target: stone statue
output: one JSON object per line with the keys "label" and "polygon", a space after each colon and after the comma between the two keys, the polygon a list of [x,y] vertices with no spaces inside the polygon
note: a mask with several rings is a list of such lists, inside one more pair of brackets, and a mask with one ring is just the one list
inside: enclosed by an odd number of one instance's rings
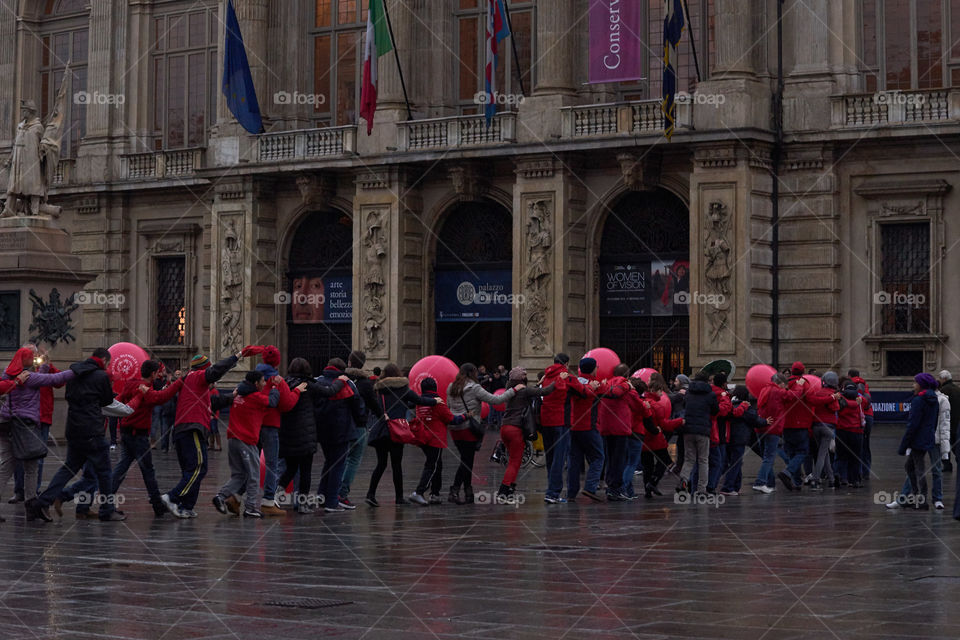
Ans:
{"label": "stone statue", "polygon": [[530,344],[534,351],[544,351],[548,345],[549,317],[548,318],[549,305],[546,293],[547,283],[550,277],[549,258],[552,245],[552,235],[550,231],[548,206],[545,200],[537,200],[530,203],[529,209],[526,238],[528,261],[525,282],[524,316],[527,336]]}
{"label": "stone statue", "polygon": [[386,243],[383,237],[380,211],[371,211],[367,218],[368,230],[364,239],[365,255],[367,267],[364,279],[365,286],[377,285],[381,287],[385,285],[383,270],[381,262],[386,255]]}
{"label": "stone statue", "polygon": [[726,297],[730,295],[730,280],[732,273],[732,268],[730,262],[730,247],[727,240],[729,218],[726,206],[720,202],[711,202],[709,211],[710,225],[704,243],[704,255],[706,259],[706,263],[704,272],[710,293],[720,294]]}
{"label": "stone statue", "polygon": [[59,163],[65,106],[66,83],[69,76],[69,62],[55,101],[54,109],[45,125],[40,121],[38,108],[33,100],[21,100],[22,121],[18,125],[11,156],[7,167],[9,172],[5,207],[0,217],[13,217],[17,215],[30,215],[35,216],[47,213],[58,216],[61,208],[47,205],[48,193]]}
{"label": "stone statue", "polygon": [[364,288],[363,303],[363,320],[364,342],[367,351],[378,352],[386,343],[384,326],[386,322],[384,307],[385,278],[383,265],[386,258],[386,241],[383,231],[382,211],[371,211],[366,218],[367,229],[363,238],[364,252],[363,284]]}
{"label": "stone statue", "polygon": [[224,351],[231,351],[240,350],[242,337],[241,321],[242,317],[243,273],[243,252],[239,234],[236,228],[235,221],[230,221],[225,228],[221,250],[220,268],[221,274],[222,306],[223,314],[222,318],[221,347]]}

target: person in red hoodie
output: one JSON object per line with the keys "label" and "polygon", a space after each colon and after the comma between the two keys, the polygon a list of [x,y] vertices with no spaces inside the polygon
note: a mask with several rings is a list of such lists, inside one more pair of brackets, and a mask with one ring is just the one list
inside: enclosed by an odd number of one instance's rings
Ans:
{"label": "person in red hoodie", "polygon": [[803,463],[809,453],[810,432],[812,427],[814,415],[810,408],[806,397],[810,388],[802,376],[806,372],[803,363],[798,361],[793,363],[785,392],[785,408],[783,439],[785,453],[788,461],[786,468],[777,475],[787,490],[793,491],[802,489],[801,471]]}
{"label": "person in red hoodie", "polygon": [[[130,467],[134,462],[138,464],[151,504],[157,517],[163,516],[167,510],[161,499],[152,459],[149,435],[152,423],[152,415],[154,407],[164,404],[173,398],[180,390],[184,380],[178,379],[162,390],[154,390],[154,383],[161,371],[161,363],[154,360],[146,360],[140,367],[141,377],[129,379],[125,383],[117,400],[134,408],[134,413],[120,420],[119,427],[121,435],[121,455],[119,461],[112,471],[113,494],[116,494]],[[53,506],[59,512],[57,501]]]}
{"label": "person in red hoodie", "polygon": [[[420,446],[425,455],[425,460],[419,483],[410,498],[411,503],[423,505],[443,503],[440,495],[442,484],[442,451],[448,447],[447,428],[449,424],[460,425],[466,418],[465,414],[455,416],[446,404],[439,403],[431,406],[420,405],[416,407],[416,416],[424,430],[424,440]],[[421,396],[429,398],[439,398],[436,379],[428,377],[421,381]],[[429,488],[430,492],[429,500],[423,497]]]}
{"label": "person in red hoodie", "polygon": [[652,420],[653,412],[650,402],[642,398],[642,394],[647,391],[647,385],[640,378],[630,378],[631,389],[627,396],[631,414],[631,433],[627,441],[627,459],[623,474],[623,491],[627,498],[635,500],[636,494],[633,485],[634,473],[642,463],[643,441],[647,433],[656,429]]}
{"label": "person in red hoodie", "polygon": [[670,457],[668,447],[668,439],[684,422],[682,417],[671,418],[672,408],[668,393],[669,391],[665,380],[660,373],[655,373],[650,376],[649,383],[642,397],[650,404],[652,412],[652,427],[645,433],[641,458],[645,487],[644,498],[651,499],[655,495],[662,496],[657,486],[673,462]]}
{"label": "person in red hoodie", "polygon": [[588,465],[582,494],[595,501],[601,502],[605,499],[597,493],[604,462],[603,440],[597,430],[598,392],[600,381],[596,379],[595,374],[597,363],[595,359],[584,356],[579,365],[579,390],[569,388],[574,395],[572,403],[571,420],[571,445],[568,466],[568,500],[574,500],[580,491],[580,478],[585,457]]}
{"label": "person in red hoodie", "polygon": [[606,464],[606,500],[611,501],[625,501],[631,499],[627,494],[624,484],[624,471],[626,467],[628,454],[628,440],[633,432],[633,420],[629,398],[632,386],[625,376],[629,373],[629,366],[621,362],[614,369],[612,377],[603,381],[599,389],[599,403],[597,421],[598,431],[604,440]]}
{"label": "person in red hoodie", "polygon": [[562,496],[563,486],[563,474],[569,457],[571,417],[573,408],[574,394],[585,394],[583,386],[576,377],[569,374],[569,356],[564,353],[557,353],[554,358],[554,364],[547,368],[542,381],[543,386],[554,385],[554,392],[543,398],[541,406],[541,430],[546,460],[548,483],[544,499],[546,504],[554,504],[567,502]]}
{"label": "person in red hoodie", "polygon": [[767,422],[767,426],[757,430],[759,439],[759,447],[762,460],[757,479],[751,488],[755,491],[768,494],[775,492],[775,484],[774,465],[780,440],[782,435],[785,416],[785,405],[787,397],[787,380],[782,374],[775,374],[771,379],[771,384],[763,388],[758,399],[758,415]]}
{"label": "person in red hoodie", "polygon": [[[272,389],[267,392],[263,375],[260,371],[249,371],[235,391],[235,397],[230,413],[228,427],[228,460],[232,476],[213,499],[214,506],[220,513],[228,514],[227,499],[244,494],[244,517],[263,518],[259,508],[259,478],[260,458],[258,445],[263,418],[269,408],[276,407],[280,397],[279,387],[282,381],[275,381]],[[306,389],[306,383],[301,383],[292,390],[299,400],[300,393]]]}
{"label": "person in red hoodie", "polygon": [[211,417],[210,386],[220,379],[237,364],[238,359],[249,354],[248,349],[224,359],[211,366],[209,359],[203,355],[195,355],[190,362],[191,369],[184,379],[182,389],[178,396],[174,424],[173,439],[181,472],[181,479],[174,488],[160,497],[165,506],[178,518],[197,517],[193,509],[198,498],[201,482],[207,471],[207,438]]}

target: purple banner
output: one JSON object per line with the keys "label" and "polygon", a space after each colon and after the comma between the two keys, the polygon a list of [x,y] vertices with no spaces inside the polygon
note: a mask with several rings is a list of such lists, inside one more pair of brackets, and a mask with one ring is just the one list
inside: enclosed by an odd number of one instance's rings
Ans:
{"label": "purple banner", "polygon": [[600,83],[638,80],[642,78],[641,59],[643,26],[641,20],[641,0],[591,0],[589,20],[590,36],[590,66],[589,83]]}

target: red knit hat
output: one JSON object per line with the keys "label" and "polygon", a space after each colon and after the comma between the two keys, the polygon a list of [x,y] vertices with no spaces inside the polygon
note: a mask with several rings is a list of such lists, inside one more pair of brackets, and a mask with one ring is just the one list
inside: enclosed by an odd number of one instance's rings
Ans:
{"label": "red knit hat", "polygon": [[26,346],[18,349],[11,362],[5,370],[5,373],[11,378],[19,375],[23,370],[32,366],[34,357],[34,351]]}
{"label": "red knit hat", "polygon": [[280,366],[281,360],[281,355],[277,347],[269,345],[264,348],[262,355],[262,361],[266,364],[270,365],[276,368]]}
{"label": "red knit hat", "polygon": [[803,363],[799,361],[797,361],[792,364],[791,371],[792,375],[803,375],[805,371],[805,367]]}

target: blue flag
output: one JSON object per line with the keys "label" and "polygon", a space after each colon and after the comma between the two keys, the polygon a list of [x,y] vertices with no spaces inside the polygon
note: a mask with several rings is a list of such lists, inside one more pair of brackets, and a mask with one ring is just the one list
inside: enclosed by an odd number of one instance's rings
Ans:
{"label": "blue flag", "polygon": [[239,25],[231,0],[228,0],[226,22],[224,69],[222,84],[222,91],[226,98],[228,108],[245,130],[252,134],[263,133],[262,119]]}

